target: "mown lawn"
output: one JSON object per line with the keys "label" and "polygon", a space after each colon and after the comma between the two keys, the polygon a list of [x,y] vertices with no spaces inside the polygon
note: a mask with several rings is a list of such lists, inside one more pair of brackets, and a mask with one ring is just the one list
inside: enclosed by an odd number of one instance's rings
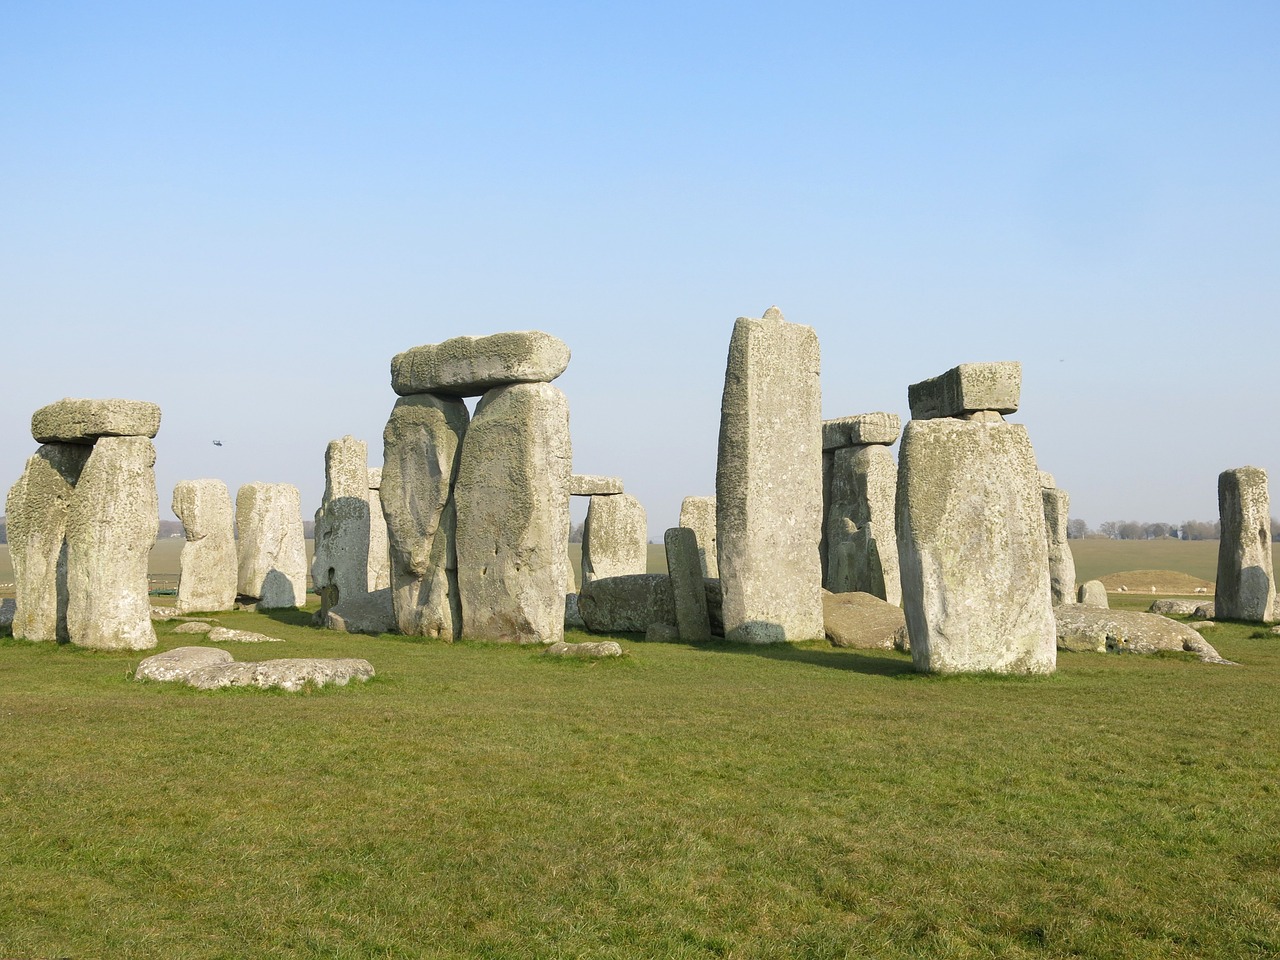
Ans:
{"label": "mown lawn", "polygon": [[[1182,656],[1146,658],[1063,653],[1052,679],[935,679],[912,674],[906,656],[806,646],[763,649],[625,643],[622,662],[558,662],[527,648],[342,636],[243,612],[222,622],[286,636],[288,644],[236,648],[237,658],[363,654],[380,674],[365,686],[293,695],[255,691],[199,692],[129,679],[138,657],[0,640],[0,957],[1273,957],[1280,953],[1280,639],[1245,626],[1219,627],[1210,639],[1241,667],[1208,666]],[[162,627],[161,649],[192,642]]]}

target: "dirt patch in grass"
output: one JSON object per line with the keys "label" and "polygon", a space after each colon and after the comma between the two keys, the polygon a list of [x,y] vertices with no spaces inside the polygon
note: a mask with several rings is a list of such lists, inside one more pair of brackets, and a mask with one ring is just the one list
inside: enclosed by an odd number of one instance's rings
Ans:
{"label": "dirt patch in grass", "polygon": [[1130,592],[1201,596],[1212,599],[1215,583],[1188,574],[1170,570],[1132,570],[1107,575],[1100,578],[1108,591],[1118,591],[1123,585]]}

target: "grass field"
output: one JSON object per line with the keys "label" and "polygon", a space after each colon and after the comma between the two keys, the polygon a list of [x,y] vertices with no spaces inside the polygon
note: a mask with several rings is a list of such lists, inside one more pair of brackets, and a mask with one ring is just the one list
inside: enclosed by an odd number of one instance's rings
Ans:
{"label": "grass field", "polygon": [[[0,640],[0,710],[7,744],[0,763],[0,957],[816,957],[952,957],[1263,958],[1280,954],[1280,741],[1275,736],[1275,704],[1280,701],[1280,639],[1240,625],[1216,628],[1210,639],[1240,667],[1212,667],[1187,658],[1061,654],[1057,675],[1040,680],[918,677],[903,654],[839,650],[817,643],[779,649],[642,644],[624,637],[625,660],[592,664],[551,660],[526,647],[338,636],[304,626],[306,614],[234,614],[222,622],[284,636],[288,644],[234,649],[239,660],[304,655],[365,655],[379,672],[368,685],[297,695],[244,691],[205,693],[128,679],[140,656]],[[161,625],[161,649],[192,642]]]}

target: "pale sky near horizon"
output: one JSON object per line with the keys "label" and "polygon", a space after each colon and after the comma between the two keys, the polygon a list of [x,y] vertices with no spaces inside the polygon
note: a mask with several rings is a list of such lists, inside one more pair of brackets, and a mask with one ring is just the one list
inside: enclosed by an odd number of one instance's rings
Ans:
{"label": "pale sky near horizon", "polygon": [[1217,473],[1247,463],[1280,472],[1273,371],[1280,349],[1280,6],[1273,3],[419,3],[0,3],[0,398],[0,486],[7,490],[36,446],[28,431],[33,410],[62,396],[135,397],[162,405],[157,471],[163,518],[178,479],[294,482],[309,518],[321,498],[325,443],[347,433],[366,440],[379,464],[394,352],[462,334],[541,328],[565,339],[574,358],[558,384],[569,397],[576,471],[619,475],[647,507],[651,537],[674,525],[684,495],[713,493],[720,398],[732,322],[778,304],[789,320],[814,326],[821,341],[824,417],[886,409],[907,416],[906,386],[964,361],[1018,359],[1024,366],[1022,410],[1041,464],[1071,493],[1073,517],[1170,522],[1215,518]]}

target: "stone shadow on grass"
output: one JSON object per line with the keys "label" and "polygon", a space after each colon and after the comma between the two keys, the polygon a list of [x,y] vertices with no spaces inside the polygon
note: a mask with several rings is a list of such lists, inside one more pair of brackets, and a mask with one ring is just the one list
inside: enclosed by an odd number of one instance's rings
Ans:
{"label": "stone shadow on grass", "polygon": [[273,621],[293,626],[315,626],[314,619],[315,611],[302,608],[280,608],[258,609],[257,613]]}
{"label": "stone shadow on grass", "polygon": [[897,677],[909,675],[917,676],[912,661],[908,658],[874,656],[862,651],[845,648],[824,649],[785,642],[768,644],[749,644],[729,643],[723,640],[715,640],[706,644],[685,644],[688,648],[727,654],[752,655],[770,660],[803,663],[826,668],[841,670],[876,676]]}

